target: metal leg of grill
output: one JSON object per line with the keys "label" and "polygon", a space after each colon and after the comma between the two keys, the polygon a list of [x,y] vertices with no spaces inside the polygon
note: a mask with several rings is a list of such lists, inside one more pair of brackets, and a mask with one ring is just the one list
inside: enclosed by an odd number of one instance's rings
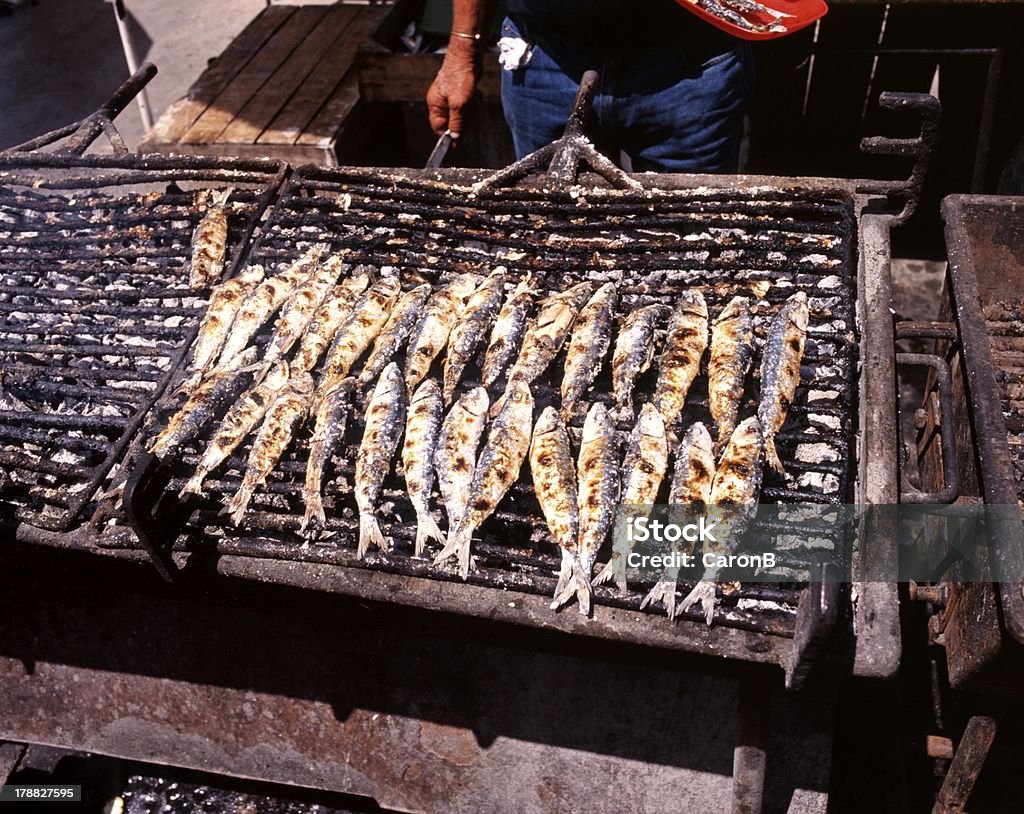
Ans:
{"label": "metal leg of grill", "polygon": [[732,814],[761,814],[766,770],[769,706],[768,693],[765,687],[750,681],[741,681],[738,688],[737,709],[737,744],[734,751]]}
{"label": "metal leg of grill", "polygon": [[19,764],[24,754],[26,749],[25,745],[17,743],[0,741],[0,786],[2,786],[11,776]]}
{"label": "metal leg of grill", "polygon": [[996,734],[996,723],[994,719],[984,716],[974,716],[969,720],[933,807],[932,814],[959,814],[964,811],[968,800],[983,766]]}

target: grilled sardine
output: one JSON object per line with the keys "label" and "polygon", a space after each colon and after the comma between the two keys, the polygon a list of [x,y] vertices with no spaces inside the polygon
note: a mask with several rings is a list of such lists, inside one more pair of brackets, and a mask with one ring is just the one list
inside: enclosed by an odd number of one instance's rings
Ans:
{"label": "grilled sardine", "polygon": [[427,282],[401,295],[395,304],[385,324],[376,338],[371,352],[358,377],[360,388],[366,388],[375,380],[409,336],[431,291],[431,287]]}
{"label": "grilled sardine", "polygon": [[768,462],[778,473],[783,474],[784,470],[775,446],[775,437],[785,422],[800,380],[800,372],[809,318],[808,300],[805,292],[798,292],[790,297],[772,321],[764,348],[761,371],[761,395],[758,414],[764,436],[765,454]]}
{"label": "grilled sardine", "polygon": [[476,288],[477,277],[471,274],[461,274],[437,291],[428,299],[420,319],[413,330],[405,363],[405,377],[407,390],[410,396],[418,384],[426,375],[436,357],[448,342],[449,335],[463,308],[466,299]]}
{"label": "grilled sardine", "polygon": [[206,448],[192,476],[180,492],[180,496],[201,493],[204,478],[231,455],[264,416],[271,404],[289,380],[288,363],[282,360],[273,365],[265,379],[245,392],[230,408]]}
{"label": "grilled sardine", "polygon": [[708,311],[703,297],[699,291],[693,290],[683,293],[675,307],[669,325],[664,348],[658,362],[658,375],[652,402],[661,414],[667,426],[671,424],[683,409],[689,389],[700,372],[700,363],[708,343]]}
{"label": "grilled sardine", "polygon": [[235,525],[240,525],[256,488],[263,484],[279,461],[289,445],[295,431],[307,415],[313,388],[313,380],[307,372],[292,378],[280,391],[267,411],[262,424],[252,444],[242,482],[237,492],[226,504],[226,509]]}
{"label": "grilled sardine", "polygon": [[222,276],[228,239],[227,201],[234,190],[230,188],[222,191],[210,191],[207,208],[194,230],[192,237],[192,251],[189,275],[189,286],[195,290],[211,288]]}
{"label": "grilled sardine", "polygon": [[562,552],[562,562],[554,597],[560,597],[575,576],[577,586],[590,587],[580,567],[578,557],[579,506],[577,496],[577,478],[566,429],[555,408],[550,406],[543,411],[534,428],[529,455],[534,490],[552,537]]}
{"label": "grilled sardine", "polygon": [[177,392],[188,392],[198,384],[210,365],[220,352],[229,333],[233,322],[243,303],[264,278],[264,268],[259,265],[248,266],[233,278],[215,287],[211,295],[208,307],[199,328],[187,369],[192,372]]}
{"label": "grilled sardine", "polygon": [[564,420],[570,421],[576,406],[596,378],[602,366],[610,344],[614,309],[617,301],[617,295],[614,282],[602,285],[581,310],[574,324],[566,355],[561,390],[561,413]]}
{"label": "grilled sardine", "polygon": [[712,329],[711,348],[708,370],[709,408],[716,425],[716,453],[725,447],[735,428],[743,396],[745,380],[753,357],[754,347],[751,316],[748,299],[744,297],[735,297],[728,303],[715,320]]}
{"label": "grilled sardine", "polygon": [[379,333],[387,321],[392,307],[400,292],[400,282],[396,276],[380,279],[360,296],[349,315],[339,328],[327,354],[318,387],[322,393],[347,376],[351,368]]}
{"label": "grilled sardine", "polygon": [[291,366],[294,372],[311,372],[324,352],[333,340],[338,329],[351,313],[356,302],[366,289],[370,281],[370,275],[364,271],[341,282],[329,293],[314,313],[305,331]]}
{"label": "grilled sardine", "polygon": [[320,395],[316,402],[316,411],[314,431],[310,443],[303,493],[305,512],[299,531],[304,533],[307,529],[318,530],[324,527],[326,519],[322,495],[323,476],[327,461],[334,450],[341,442],[345,433],[356,387],[355,379],[350,377],[339,382]]}
{"label": "grilled sardine", "polygon": [[435,559],[435,564],[440,564],[450,556],[457,556],[462,577],[467,577],[471,566],[471,541],[473,532],[492,514],[501,500],[518,477],[520,469],[529,449],[533,420],[534,401],[528,382],[518,381],[510,383],[506,395],[505,406],[491,425],[486,442],[477,462],[469,490],[466,511],[454,532],[449,535],[448,543]]}
{"label": "grilled sardine", "polygon": [[[685,434],[678,448],[669,500],[671,521],[680,526],[704,516],[708,508],[716,467],[712,440],[709,432],[703,423],[695,423]],[[641,604],[641,608],[663,602],[669,619],[675,618],[676,586],[679,568],[668,568]],[[676,553],[692,554],[696,543],[682,540],[680,546],[674,546]]]}
{"label": "grilled sardine", "polygon": [[[623,505],[650,505],[655,503],[668,464],[668,444],[663,419],[658,411],[649,403],[643,405],[630,439],[622,470],[622,489],[620,501]],[[609,561],[594,581],[596,585],[614,579],[622,593],[626,590],[625,552],[620,550],[621,546],[615,546]]]}
{"label": "grilled sardine", "polygon": [[[749,417],[736,427],[718,463],[711,490],[707,513],[707,527],[714,530],[714,540],[706,539],[704,546],[704,556],[727,554],[735,550],[757,510],[763,471],[762,457],[766,448],[759,421],[756,417]],[[712,624],[718,566],[706,567],[700,581],[680,604],[676,615],[684,613],[695,604],[702,605],[708,625]]]}
{"label": "grilled sardine", "polygon": [[496,319],[492,329],[482,368],[481,380],[484,387],[491,387],[501,374],[518,351],[526,330],[529,313],[533,304],[531,278],[528,274],[507,297]]}
{"label": "grilled sardine", "polygon": [[489,399],[484,387],[477,387],[466,393],[458,399],[442,424],[434,459],[439,486],[448,518],[449,533],[455,529],[465,512],[469,489],[472,483],[478,447],[486,424]]}
{"label": "grilled sardine", "polygon": [[355,476],[355,495],[359,513],[359,534],[357,554],[362,559],[373,544],[385,551],[386,543],[375,515],[377,503],[404,425],[405,413],[405,394],[401,374],[396,363],[392,362],[383,371],[368,404],[365,415],[365,431],[356,457]]}
{"label": "grilled sardine", "polygon": [[422,556],[427,539],[433,539],[443,544],[447,541],[430,513],[429,502],[434,480],[434,459],[443,412],[443,405],[441,391],[437,381],[431,378],[424,381],[415,392],[409,406],[402,456],[404,473],[408,495],[417,515],[417,529],[414,552],[415,556]]}
{"label": "grilled sardine", "polygon": [[612,377],[613,391],[616,407],[619,411],[631,413],[633,409],[632,398],[633,390],[637,377],[649,368],[655,352],[655,331],[657,324],[669,311],[668,307],[663,305],[651,305],[633,310],[623,323],[615,344],[612,361]]}
{"label": "grilled sardine", "polygon": [[328,249],[327,244],[316,244],[301,257],[277,275],[264,279],[242,305],[232,325],[230,333],[226,340],[218,362],[218,367],[238,368],[237,357],[273,313],[286,301],[289,296],[317,267],[322,256]]}
{"label": "grilled sardine", "polygon": [[451,330],[444,366],[443,383],[443,397],[445,406],[450,404],[457,386],[466,367],[476,353],[501,305],[505,279],[505,267],[499,267],[492,272],[469,298],[459,320]]}

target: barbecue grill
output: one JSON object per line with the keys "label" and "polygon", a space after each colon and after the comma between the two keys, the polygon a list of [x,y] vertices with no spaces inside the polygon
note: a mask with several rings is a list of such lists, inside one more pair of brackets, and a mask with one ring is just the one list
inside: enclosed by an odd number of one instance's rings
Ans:
{"label": "barbecue grill", "polygon": [[[756,327],[762,338],[775,307],[796,289],[808,291],[813,309],[801,387],[779,446],[790,476],[764,484],[764,501],[885,504],[898,501],[894,337],[890,306],[888,229],[912,214],[939,111],[931,96],[883,94],[883,106],[922,115],[922,135],[912,139],[867,139],[865,150],[914,158],[914,172],[906,183],[746,176],[624,175],[590,152],[580,134],[587,99],[586,86],[549,175],[530,175],[535,160],[499,172],[301,167],[290,176],[275,162],[132,156],[81,156],[90,137],[102,131],[130,89],[96,119],[28,143],[0,160],[3,212],[13,217],[1,255],[5,295],[4,394],[13,405],[0,415],[13,440],[31,439],[30,453],[7,453],[2,494],[21,552],[64,548],[111,561],[150,560],[164,577],[177,581],[191,562],[215,562],[217,573],[235,579],[431,610],[511,625],[521,631],[555,631],[578,638],[719,657],[736,664],[782,666],[789,686],[800,686],[814,664],[874,677],[891,677],[900,662],[896,588],[893,583],[840,584],[820,568],[809,583],[747,584],[723,600],[710,629],[695,614],[675,626],[637,608],[648,586],[632,585],[625,596],[601,588],[592,620],[546,608],[558,563],[529,487],[518,485],[481,532],[479,569],[465,584],[450,572],[410,557],[413,515],[397,478],[387,482],[381,517],[395,550],[360,561],[355,557],[351,466],[358,425],[334,460],[326,534],[308,545],[296,533],[303,510],[298,495],[305,464],[304,439],[291,447],[238,529],[219,516],[219,497],[236,488],[247,445],[207,482],[210,495],[190,503],[175,497],[200,448],[189,447],[174,461],[158,461],[143,450],[176,406],[172,396],[202,305],[185,286],[189,234],[200,216],[195,190],[234,186],[230,274],[251,261],[271,266],[293,259],[309,244],[325,240],[356,263],[397,266],[429,282],[501,263],[516,277],[532,270],[544,292],[584,279],[617,281],[622,313],[649,302],[669,302],[688,286],[704,285],[713,313],[734,294],[757,292]],[[867,517],[853,539],[835,537],[849,559],[895,560],[891,540]],[[124,410],[117,418],[63,420],[85,401]],[[687,403],[684,422],[706,412],[706,389],[696,386]],[[736,778],[737,792],[761,788],[757,760]],[[38,152],[40,147],[73,133],[74,154]],[[75,319],[50,332],[47,316],[74,303]],[[27,254],[38,247],[58,262],[39,268]],[[80,439],[107,438],[106,456]],[[580,159],[597,173],[576,174]],[[25,356],[59,350],[51,360]],[[60,290],[56,300],[37,281]]]}

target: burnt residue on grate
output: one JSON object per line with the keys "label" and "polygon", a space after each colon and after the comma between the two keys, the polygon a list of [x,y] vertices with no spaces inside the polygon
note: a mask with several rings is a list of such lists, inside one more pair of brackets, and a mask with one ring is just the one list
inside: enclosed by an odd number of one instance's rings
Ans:
{"label": "burnt residue on grate", "polygon": [[[850,499],[850,475],[856,422],[855,226],[852,204],[847,193],[775,189],[660,191],[631,194],[504,191],[471,196],[469,189],[413,179],[382,185],[365,172],[306,168],[290,181],[250,259],[273,269],[295,259],[310,243],[328,241],[334,251],[348,251],[348,262],[400,268],[405,289],[425,280],[437,283],[462,270],[485,273],[503,264],[511,283],[532,272],[541,293],[560,290],[580,280],[616,281],[620,296],[618,319],[638,307],[655,302],[672,303],[686,288],[700,288],[713,318],[736,294],[752,297],[758,348],[740,416],[756,411],[760,350],[771,319],[786,298],[801,289],[810,297],[811,319],[799,391],[778,444],[788,475],[766,477],[761,502],[842,504]],[[235,529],[220,511],[222,502],[237,488],[252,439],[206,481],[204,498],[188,505],[192,514],[177,544],[187,548],[341,564],[444,579],[458,579],[452,571],[411,557],[416,518],[398,474],[388,479],[378,515],[394,549],[361,562],[354,557],[357,517],[353,491],[354,459],[363,425],[360,406],[329,472],[324,491],[329,529],[308,545],[297,533],[304,509],[301,494],[310,431],[308,424],[254,500],[241,528]],[[473,548],[480,568],[468,578],[477,584],[551,594],[559,562],[524,468],[522,476],[478,534]],[[720,622],[785,635],[799,597],[798,584],[747,585],[725,600]],[[693,420],[709,421],[706,376],[701,373],[673,430],[679,435]],[[561,356],[534,387],[538,412],[554,399],[563,369]],[[183,451],[167,491],[177,491],[194,465],[212,428],[192,448]],[[648,586],[633,584],[625,597],[610,589],[598,589],[597,601],[636,609]],[[594,386],[594,398],[610,401],[609,360]],[[177,403],[166,401],[145,432],[149,438],[161,428]],[[637,384],[637,407],[651,396],[656,364]],[[848,543],[834,528],[821,531],[838,548]],[[468,370],[459,392],[475,385],[476,367]],[[583,416],[578,416],[569,432],[577,443]],[[632,425],[624,416],[618,426],[624,437]],[[270,333],[269,325],[256,339],[265,345]],[[434,513],[442,511],[435,492]]]}
{"label": "burnt residue on grate", "polygon": [[253,230],[283,179],[283,166],[275,162],[160,158],[134,156],[69,158],[40,155],[0,160],[0,471],[0,499],[18,520],[50,530],[68,530],[92,501],[99,483],[118,459],[192,339],[206,297],[187,287],[192,232],[203,213],[209,190],[231,188],[227,266],[245,252]]}
{"label": "burnt residue on grate", "polygon": [[1014,471],[1014,477],[1018,498],[1024,505],[1024,301],[999,301],[984,306],[985,323],[990,342],[996,381],[999,389],[1000,401],[1007,432],[1007,440]]}

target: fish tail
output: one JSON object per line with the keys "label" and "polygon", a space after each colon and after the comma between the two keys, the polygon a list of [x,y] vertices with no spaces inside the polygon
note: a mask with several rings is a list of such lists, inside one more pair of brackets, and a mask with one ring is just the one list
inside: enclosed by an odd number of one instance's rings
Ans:
{"label": "fish tail", "polygon": [[273,365],[276,361],[276,359],[267,358],[252,367],[253,375],[252,386],[254,387],[260,384],[265,378]]}
{"label": "fish tail", "polygon": [[360,513],[359,522],[359,531],[357,555],[360,559],[364,558],[371,546],[375,546],[382,550],[387,550],[386,541],[381,531],[376,517],[368,513]]}
{"label": "fish tail", "polygon": [[579,561],[574,561],[574,579],[576,586],[576,593],[579,605],[579,610],[582,615],[589,616],[592,608],[592,598],[593,592],[590,580],[584,569]]}
{"label": "fish tail", "polygon": [[434,565],[440,565],[453,556],[458,556],[461,572],[464,578],[469,573],[472,527],[465,523],[460,523],[450,535],[444,547],[434,559]]}
{"label": "fish tail", "polygon": [[203,482],[207,473],[204,469],[199,468],[185,484],[179,493],[179,499],[183,498],[189,494],[201,494]]}
{"label": "fish tail", "polygon": [[212,192],[210,203],[214,206],[221,206],[225,205],[234,191],[234,187],[229,187],[226,189]]}
{"label": "fish tail", "polygon": [[306,507],[303,519],[300,526],[300,533],[311,527],[314,530],[322,528],[326,522],[326,516],[321,495],[318,491],[308,493],[306,499]]}
{"label": "fish tail", "polygon": [[770,466],[779,474],[785,475],[785,471],[775,445],[775,437],[771,435],[765,437],[765,453],[766,459]]}
{"label": "fish tail", "polygon": [[676,580],[661,578],[654,586],[643,600],[640,606],[641,610],[645,608],[649,605],[663,604],[669,619],[673,619],[676,614]]}
{"label": "fish tail", "polygon": [[710,626],[713,620],[715,603],[715,594],[716,578],[705,575],[679,604],[673,616],[677,617],[689,610],[694,605],[699,605],[703,611],[706,622]]}
{"label": "fish tail", "polygon": [[613,552],[612,556],[593,580],[591,584],[596,586],[614,580],[621,593],[625,593],[627,588],[626,577],[623,564],[621,559],[617,552]]}
{"label": "fish tail", "polygon": [[561,553],[562,559],[557,583],[554,594],[555,601],[551,604],[552,609],[556,609],[567,602],[574,595],[576,591],[573,569],[573,559],[571,554],[562,548]]}
{"label": "fish tail", "polygon": [[173,398],[190,393],[202,381],[203,375],[203,370],[196,370],[188,375],[188,376],[171,394]]}
{"label": "fish tail", "polygon": [[446,544],[446,537],[428,511],[417,515],[417,529],[415,541],[414,556],[420,557],[423,553],[427,539],[432,539],[444,545]]}
{"label": "fish tail", "polygon": [[254,487],[244,482],[239,489],[226,505],[225,508],[235,526],[240,526],[253,494]]}

